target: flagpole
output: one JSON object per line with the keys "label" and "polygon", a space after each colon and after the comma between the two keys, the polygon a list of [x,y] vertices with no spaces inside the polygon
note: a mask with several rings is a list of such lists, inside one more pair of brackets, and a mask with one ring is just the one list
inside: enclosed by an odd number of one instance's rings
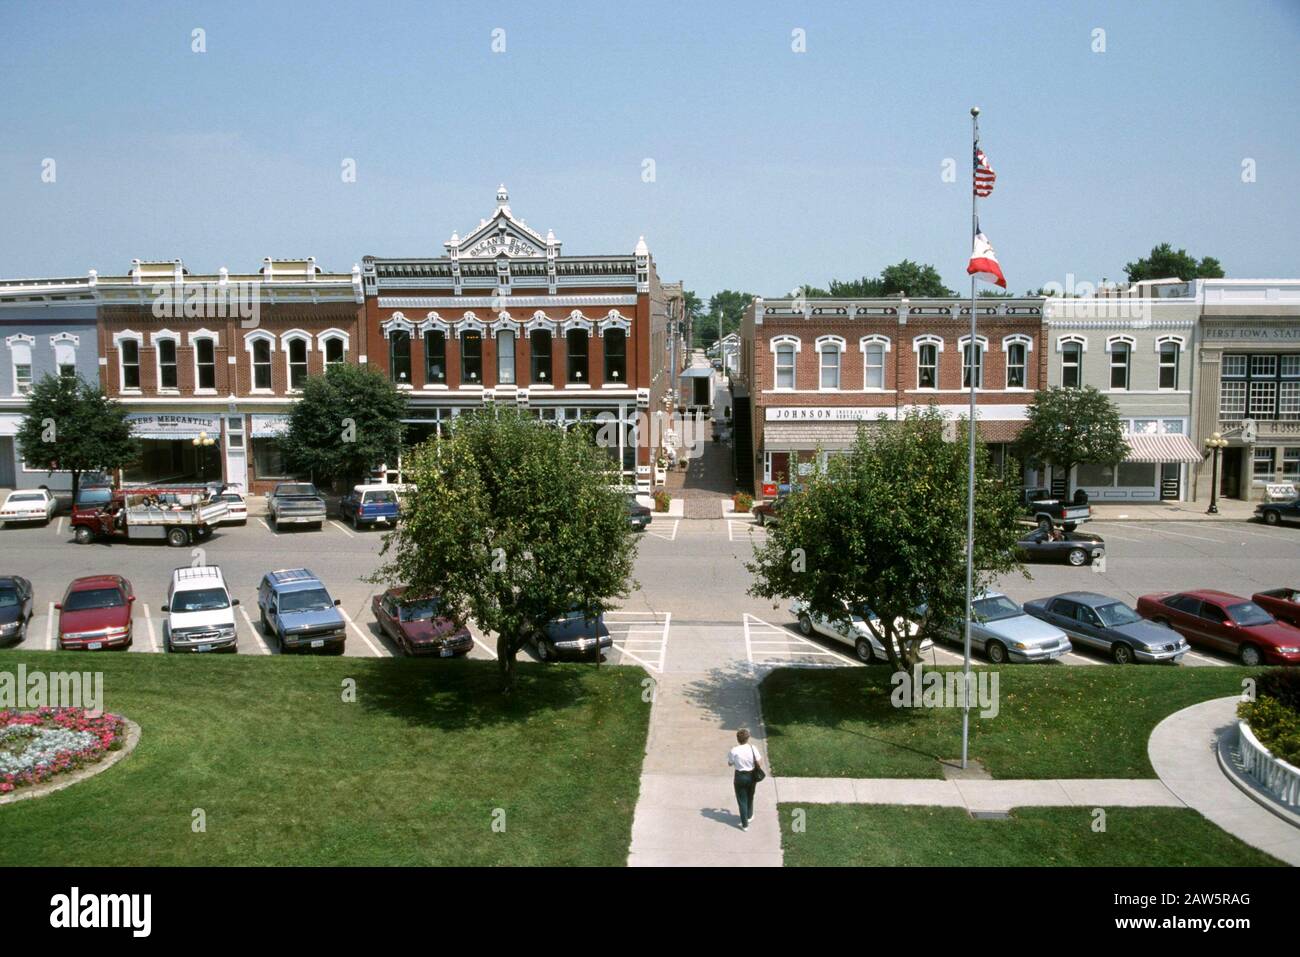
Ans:
{"label": "flagpole", "polygon": [[[975,456],[977,366],[976,317],[976,275],[971,275],[970,337],[967,345],[970,371],[969,396],[968,441],[967,550],[966,560],[963,701],[961,767],[966,770],[968,763],[969,726],[971,673],[971,632],[974,544]],[[972,120],[972,228],[971,239],[973,247],[978,230],[977,221],[977,195],[974,188],[974,155],[979,143],[978,124],[979,106],[970,109]],[[979,367],[982,379],[982,355]]]}

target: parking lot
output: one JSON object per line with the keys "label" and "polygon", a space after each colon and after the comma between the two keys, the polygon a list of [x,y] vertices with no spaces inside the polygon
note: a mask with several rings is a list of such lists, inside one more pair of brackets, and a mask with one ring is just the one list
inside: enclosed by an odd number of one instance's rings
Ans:
{"label": "parking lot", "polygon": [[[89,574],[120,573],[132,581],[136,594],[133,653],[161,652],[167,616],[161,610],[173,568],[200,563],[220,565],[235,599],[239,654],[274,655],[279,649],[261,631],[255,591],[263,573],[276,568],[308,567],[322,579],[347,619],[346,655],[375,657],[401,654],[375,624],[370,599],[382,587],[364,580],[376,568],[383,531],[357,531],[331,520],[319,531],[274,531],[256,517],[245,526],[225,526],[199,548],[183,549],[152,542],[72,543],[65,515],[47,525],[0,528],[0,574],[21,574],[34,582],[36,611],[24,648],[45,649],[54,647],[57,615],[53,608],[71,579]],[[695,669],[718,655],[759,668],[788,665],[820,667],[859,666],[850,647],[820,636],[802,637],[785,602],[777,608],[746,593],[750,579],[743,565],[766,532],[745,519],[685,520],[660,516],[643,535],[634,575],[639,587],[605,620],[614,642],[606,663],[639,666],[652,673]],[[1300,528],[1229,522],[1125,521],[1089,523],[1084,529],[1105,538],[1107,560],[1099,566],[1029,565],[1029,576],[1004,575],[997,587],[1019,602],[1072,590],[1096,591],[1134,605],[1141,594],[1209,586],[1246,596],[1265,588],[1300,584]],[[1223,655],[1194,648],[1183,660],[1183,666],[1221,666],[1233,662]],[[469,656],[480,659],[495,658],[495,638],[470,625],[476,642]],[[1108,664],[1102,654],[1078,648],[1054,666]],[[928,658],[936,664],[960,663],[960,647],[938,644]],[[695,643],[709,642],[709,655]]]}

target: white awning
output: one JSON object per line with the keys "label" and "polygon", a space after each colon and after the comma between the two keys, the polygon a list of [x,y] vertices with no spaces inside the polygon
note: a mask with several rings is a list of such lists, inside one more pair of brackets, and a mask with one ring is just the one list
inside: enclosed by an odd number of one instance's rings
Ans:
{"label": "white awning", "polygon": [[1189,463],[1199,463],[1205,458],[1185,434],[1130,434],[1125,436],[1130,450],[1124,461],[1132,463],[1155,464],[1180,462]]}

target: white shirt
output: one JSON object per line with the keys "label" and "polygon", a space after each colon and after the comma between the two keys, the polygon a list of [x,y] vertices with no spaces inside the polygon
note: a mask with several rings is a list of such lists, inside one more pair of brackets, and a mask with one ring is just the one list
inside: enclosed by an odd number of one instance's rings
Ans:
{"label": "white shirt", "polygon": [[[731,749],[728,754],[728,764],[739,771],[752,771],[755,766],[755,758],[758,753],[750,742],[739,744]],[[758,756],[760,761],[762,756]]]}

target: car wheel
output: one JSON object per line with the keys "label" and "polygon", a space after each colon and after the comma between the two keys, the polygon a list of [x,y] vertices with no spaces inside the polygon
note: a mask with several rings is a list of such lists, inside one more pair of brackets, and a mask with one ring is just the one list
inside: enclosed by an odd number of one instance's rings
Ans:
{"label": "car wheel", "polygon": [[1005,646],[996,641],[991,641],[986,645],[985,652],[987,657],[990,662],[994,664],[1004,664],[1007,660],[1007,652]]}
{"label": "car wheel", "polygon": [[1262,664],[1262,656],[1258,648],[1252,645],[1247,644],[1242,646],[1240,650],[1240,657],[1243,665],[1250,666],[1256,666]]}
{"label": "car wheel", "polygon": [[867,664],[872,663],[874,656],[874,649],[871,643],[868,639],[859,637],[855,644],[855,652],[859,660]]}
{"label": "car wheel", "polygon": [[1085,550],[1080,548],[1070,549],[1067,558],[1070,565],[1077,567],[1084,565],[1087,561],[1087,554]]}
{"label": "car wheel", "polygon": [[1111,653],[1114,663],[1121,665],[1130,664],[1134,662],[1134,656],[1132,648],[1123,642],[1117,642],[1112,645]]}
{"label": "car wheel", "polygon": [[1052,522],[1050,518],[1046,516],[1040,516],[1037,520],[1037,529],[1044,531],[1050,531],[1052,527]]}
{"label": "car wheel", "polygon": [[1265,524],[1272,525],[1278,525],[1280,522],[1280,513],[1274,510],[1269,510],[1264,512],[1263,517]]}
{"label": "car wheel", "polygon": [[813,633],[813,627],[810,617],[805,613],[800,613],[798,620],[798,626],[801,633],[805,636],[811,636]]}
{"label": "car wheel", "polygon": [[74,532],[74,541],[78,544],[89,544],[93,539],[93,533],[90,528],[83,526],[78,526]]}
{"label": "car wheel", "polygon": [[539,636],[535,639],[536,653],[540,662],[549,662],[554,658],[545,639]]}
{"label": "car wheel", "polygon": [[185,530],[178,528],[173,528],[168,531],[167,541],[169,545],[173,547],[182,547],[188,544],[189,536]]}

